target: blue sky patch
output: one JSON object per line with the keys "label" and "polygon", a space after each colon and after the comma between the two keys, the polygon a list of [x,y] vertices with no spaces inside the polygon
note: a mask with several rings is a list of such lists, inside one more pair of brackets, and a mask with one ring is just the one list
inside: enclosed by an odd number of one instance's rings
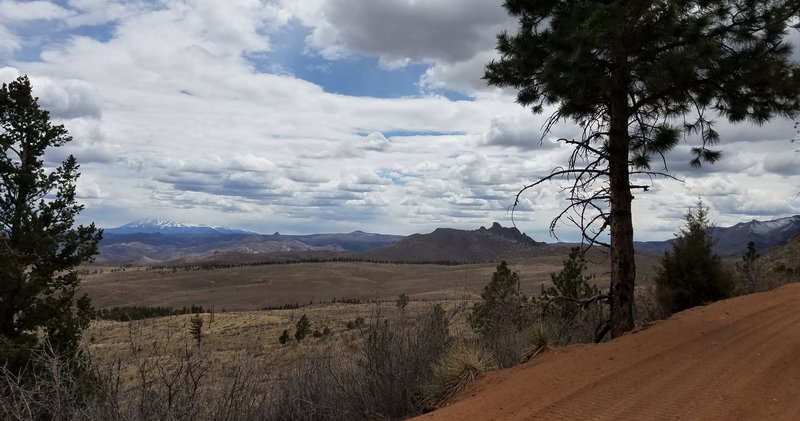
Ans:
{"label": "blue sky patch", "polygon": [[285,29],[271,34],[270,40],[274,50],[263,54],[254,55],[249,57],[259,71],[273,73],[276,68],[322,87],[326,92],[351,96],[387,98],[396,98],[422,95],[418,81],[428,68],[427,64],[410,64],[398,69],[388,69],[381,67],[378,58],[359,55],[353,55],[337,60],[328,60],[306,48],[305,41],[312,31],[296,21],[292,21]]}

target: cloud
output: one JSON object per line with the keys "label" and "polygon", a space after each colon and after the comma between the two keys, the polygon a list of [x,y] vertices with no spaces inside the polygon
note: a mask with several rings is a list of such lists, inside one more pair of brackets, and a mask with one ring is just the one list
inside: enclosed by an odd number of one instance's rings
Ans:
{"label": "cloud", "polygon": [[56,82],[49,78],[42,78],[34,77],[31,82],[34,87],[34,94],[38,96],[40,105],[49,111],[52,117],[58,119],[68,119],[82,117],[100,118],[102,112],[102,107],[100,99],[93,86],[88,83],[77,80],[64,80]]}
{"label": "cloud", "polygon": [[800,156],[796,154],[787,153],[775,156],[766,157],[764,163],[764,169],[770,173],[788,176],[796,176],[800,175]]}
{"label": "cloud", "polygon": [[388,0],[377,2],[366,2],[359,0],[327,0],[318,5],[320,11],[302,16],[305,24],[314,28],[309,40],[310,46],[328,57],[336,58],[347,52],[353,52],[378,56],[386,62],[441,60],[449,62],[456,62],[470,59],[477,50],[485,50],[494,47],[495,34],[509,21],[508,15],[498,4],[481,0],[432,0],[426,1]]}
{"label": "cloud", "polygon": [[0,21],[0,57],[3,57],[3,55],[7,55],[17,50],[21,47],[21,39],[12,32]]}
{"label": "cloud", "polygon": [[452,90],[466,94],[478,96],[487,95],[487,91],[496,95],[499,88],[489,86],[483,78],[486,65],[494,59],[499,58],[499,54],[493,49],[482,51],[464,60],[455,62],[441,61],[435,61],[425,72],[420,81],[421,86],[425,89],[434,91],[444,89]]}
{"label": "cloud", "polygon": [[380,152],[385,152],[389,150],[391,146],[390,142],[382,133],[378,132],[373,132],[366,136],[363,141],[361,147],[366,150]]}
{"label": "cloud", "polygon": [[489,130],[482,136],[481,144],[486,145],[490,145],[512,147],[523,149],[546,149],[557,148],[558,145],[551,136],[547,136],[543,139],[541,119],[535,118],[529,114],[516,114],[512,115],[506,115],[496,116],[491,119]]}
{"label": "cloud", "polygon": [[8,0],[4,0],[0,2],[0,19],[7,21],[22,21],[62,19],[72,15],[72,12],[48,1],[29,1],[21,2]]}

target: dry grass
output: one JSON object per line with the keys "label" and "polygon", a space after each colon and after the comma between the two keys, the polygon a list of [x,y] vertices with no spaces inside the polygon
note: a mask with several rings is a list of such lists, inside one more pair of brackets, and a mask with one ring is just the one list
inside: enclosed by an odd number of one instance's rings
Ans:
{"label": "dry grass", "polygon": [[[211,365],[212,374],[229,370],[243,359],[276,366],[329,346],[336,355],[351,355],[359,343],[353,339],[359,336],[359,329],[348,330],[345,323],[360,317],[369,320],[380,306],[391,310],[394,304],[344,304],[338,303],[308,306],[295,310],[270,310],[216,313],[212,322],[209,314],[201,314],[204,319],[201,347]],[[94,321],[86,333],[92,354],[96,360],[105,364],[117,364],[131,353],[132,341],[145,348],[161,349],[164,354],[174,354],[191,339],[189,333],[191,315],[180,315],[129,322]],[[288,345],[281,345],[277,339],[285,328],[294,333],[295,324],[302,314],[306,314],[312,323],[312,331],[316,329],[322,330],[327,326],[331,332],[329,336],[320,338],[308,337],[298,344],[293,338]],[[451,331],[458,335],[470,335],[463,312],[455,312],[456,307],[465,307],[464,301],[441,301],[447,312],[457,314],[451,321]],[[431,306],[431,302],[411,301],[405,311],[411,316],[420,314]]]}
{"label": "dry grass", "polygon": [[[386,264],[355,262],[331,262],[282,265],[248,266],[209,270],[127,268],[123,271],[108,267],[86,267],[89,274],[83,276],[82,287],[92,298],[96,308],[136,305],[182,307],[194,304],[230,311],[253,310],[293,303],[305,304],[355,298],[363,300],[396,299],[399,294],[406,293],[414,300],[432,300],[460,298],[464,292],[478,294],[489,280],[496,267],[494,263],[454,266]],[[559,271],[568,251],[563,248],[546,247],[532,255],[509,258],[510,267],[520,274],[522,291],[528,295],[539,294],[541,284],[550,280],[550,273]],[[599,253],[591,253],[589,271],[596,274],[598,285],[607,287],[608,264],[605,256]],[[648,279],[655,259],[651,256],[637,256],[640,279]]]}

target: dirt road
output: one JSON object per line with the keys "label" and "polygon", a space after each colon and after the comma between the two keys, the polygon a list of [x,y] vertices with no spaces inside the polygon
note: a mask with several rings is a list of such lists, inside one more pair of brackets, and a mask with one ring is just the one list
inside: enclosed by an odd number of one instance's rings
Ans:
{"label": "dirt road", "polygon": [[574,346],[549,352],[520,367],[487,374],[459,402],[418,418],[424,421],[447,420],[800,420],[800,284],[792,284],[770,292],[741,297],[686,311],[642,330],[604,344]]}

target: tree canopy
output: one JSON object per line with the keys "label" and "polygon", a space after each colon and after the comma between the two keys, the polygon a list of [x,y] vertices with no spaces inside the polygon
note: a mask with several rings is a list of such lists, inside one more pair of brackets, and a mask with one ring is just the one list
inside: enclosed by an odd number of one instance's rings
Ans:
{"label": "tree canopy", "polygon": [[[497,47],[501,57],[486,66],[485,78],[490,84],[518,89],[517,101],[537,113],[550,106],[554,109],[545,126],[544,137],[558,121],[569,120],[578,123],[583,133],[578,139],[561,139],[575,148],[568,162],[520,192],[546,181],[569,179],[570,205],[555,219],[568,218],[580,227],[588,244],[603,243],[603,232],[610,231],[611,278],[609,295],[611,335],[616,336],[633,328],[633,290],[636,271],[633,246],[632,190],[652,188],[652,177],[671,177],[664,156],[683,139],[694,142],[692,166],[717,162],[722,154],[713,148],[721,139],[713,124],[718,117],[734,122],[748,121],[761,124],[777,116],[795,117],[800,109],[800,65],[791,59],[792,46],[787,42],[787,35],[800,18],[800,3],[795,0],[773,1],[727,0],[694,1],[682,0],[623,0],[596,2],[569,0],[543,1],[505,0],[505,9],[520,22],[516,34],[499,33]],[[652,169],[659,160],[664,168]]]}
{"label": "tree canopy", "polygon": [[92,310],[87,296],[77,297],[79,279],[75,268],[96,254],[102,232],[93,225],[75,227],[75,218],[84,207],[76,202],[76,182],[79,176],[77,160],[71,155],[55,169],[48,170],[44,161],[47,150],[62,146],[72,140],[63,125],[53,125],[46,110],[40,108],[28,78],[24,76],[0,87],[0,233],[0,364],[23,364],[27,353],[40,342],[40,331],[56,352],[76,351],[81,331],[88,325]]}

